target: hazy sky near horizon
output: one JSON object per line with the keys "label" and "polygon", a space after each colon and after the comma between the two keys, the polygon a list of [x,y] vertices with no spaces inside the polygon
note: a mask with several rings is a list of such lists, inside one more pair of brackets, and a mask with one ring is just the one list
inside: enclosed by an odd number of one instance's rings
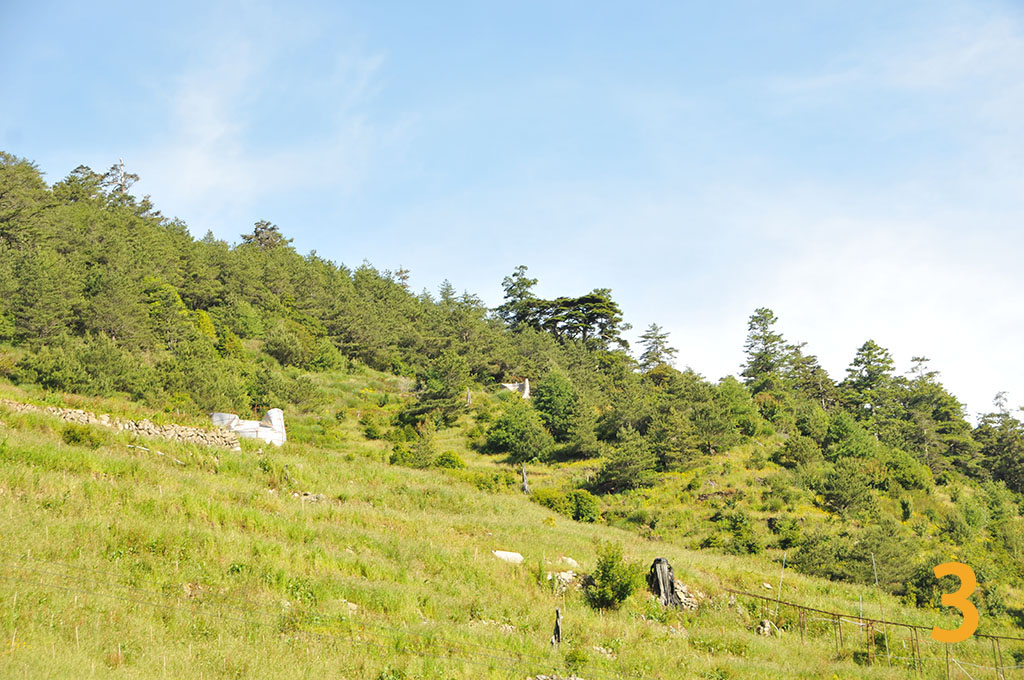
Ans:
{"label": "hazy sky near horizon", "polygon": [[989,409],[995,392],[1009,390],[1011,405],[1024,405],[1024,304],[1024,230],[1024,5],[1007,2],[634,3],[564,2],[484,3],[262,3],[188,2],[174,4],[35,2],[0,1],[0,149],[34,160],[52,183],[82,163],[102,172],[121,157],[163,214],[183,219],[197,238],[208,231],[232,243],[259,218],[278,224],[298,249],[353,266],[367,260],[381,269],[409,268],[414,288],[436,291],[443,278],[495,305],[501,300],[501,280],[519,264],[527,264],[542,296],[570,295],[609,286],[637,334],[654,321],[669,330],[679,361],[714,379],[739,371],[748,316],[757,306],[771,307],[787,340],[805,342],[836,380],[868,337],[891,350],[902,372],[912,356],[924,354],[972,415]]}

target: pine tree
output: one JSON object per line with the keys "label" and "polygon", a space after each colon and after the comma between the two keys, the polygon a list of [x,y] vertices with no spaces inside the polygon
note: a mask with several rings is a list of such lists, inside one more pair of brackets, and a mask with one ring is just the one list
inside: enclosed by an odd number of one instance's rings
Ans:
{"label": "pine tree", "polygon": [[254,225],[253,233],[240,235],[245,245],[252,245],[262,250],[270,250],[282,246],[286,246],[292,242],[292,239],[286,238],[282,235],[278,226],[266,220],[259,220]]}
{"label": "pine tree", "polygon": [[640,367],[643,372],[648,372],[657,366],[671,364],[677,353],[677,349],[668,345],[668,338],[669,334],[656,324],[652,323],[641,337],[641,344],[644,350],[640,357]]}
{"label": "pine tree", "polygon": [[762,307],[755,310],[748,321],[748,333],[744,348],[748,357],[741,373],[752,392],[771,391],[781,386],[781,372],[787,361],[787,349],[782,335],[772,329],[778,319],[769,308]]}

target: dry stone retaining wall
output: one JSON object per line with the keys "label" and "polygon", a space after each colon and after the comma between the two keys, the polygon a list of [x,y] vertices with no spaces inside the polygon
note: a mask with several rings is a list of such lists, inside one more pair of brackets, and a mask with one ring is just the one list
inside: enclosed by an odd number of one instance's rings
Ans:
{"label": "dry stone retaining wall", "polygon": [[130,432],[146,437],[168,439],[174,441],[191,443],[206,446],[218,446],[236,449],[240,448],[237,434],[228,430],[208,430],[200,428],[178,425],[157,425],[147,419],[137,420],[125,420],[104,414],[96,415],[85,410],[27,404],[0,398],[0,404],[16,413],[30,412],[51,415],[70,423],[103,426],[117,430]]}

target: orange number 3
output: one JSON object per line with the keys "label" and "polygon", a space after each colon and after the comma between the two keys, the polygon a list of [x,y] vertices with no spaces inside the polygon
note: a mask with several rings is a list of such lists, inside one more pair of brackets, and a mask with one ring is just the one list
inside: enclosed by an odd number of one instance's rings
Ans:
{"label": "orange number 3", "polygon": [[961,642],[973,635],[979,624],[979,614],[976,608],[968,599],[977,587],[976,575],[968,565],[957,562],[948,562],[934,567],[934,573],[937,579],[949,575],[957,576],[961,583],[960,589],[954,593],[949,593],[941,595],[941,605],[951,607],[955,607],[961,611],[963,618],[962,624],[956,630],[948,630],[937,627],[932,628],[931,638],[946,643],[956,643]]}

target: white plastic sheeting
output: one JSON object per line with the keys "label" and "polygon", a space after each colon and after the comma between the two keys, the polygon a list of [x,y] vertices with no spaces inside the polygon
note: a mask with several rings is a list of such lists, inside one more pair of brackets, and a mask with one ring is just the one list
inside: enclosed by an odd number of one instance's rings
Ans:
{"label": "white plastic sheeting", "polygon": [[242,420],[236,414],[224,413],[212,413],[211,418],[214,425],[224,427],[238,434],[239,437],[259,439],[278,446],[287,441],[282,409],[275,408],[269,410],[261,421],[249,420]]}
{"label": "white plastic sheeting", "polygon": [[511,391],[518,392],[520,393],[523,399],[530,399],[530,391],[529,378],[520,383],[503,383],[502,386]]}

